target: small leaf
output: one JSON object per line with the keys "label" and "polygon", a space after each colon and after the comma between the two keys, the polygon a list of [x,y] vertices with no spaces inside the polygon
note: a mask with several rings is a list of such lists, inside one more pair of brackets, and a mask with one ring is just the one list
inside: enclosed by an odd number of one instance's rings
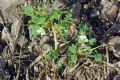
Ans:
{"label": "small leaf", "polygon": [[102,55],[99,53],[98,53],[94,56],[94,60],[97,62],[102,62]]}
{"label": "small leaf", "polygon": [[69,51],[72,53],[76,53],[76,51],[77,47],[73,44],[70,46],[69,47]]}
{"label": "small leaf", "polygon": [[88,25],[86,24],[82,24],[78,25],[80,26],[80,32],[78,33],[83,34],[85,35],[89,33],[89,29],[90,30]]}
{"label": "small leaf", "polygon": [[90,46],[92,46],[96,43],[96,39],[95,38],[91,38],[91,40],[90,38],[88,42]]}
{"label": "small leaf", "polygon": [[52,12],[51,13],[51,20],[55,20],[53,19],[59,20],[60,18],[60,13],[58,11],[54,11]]}
{"label": "small leaf", "polygon": [[28,6],[24,8],[24,13],[30,15],[31,17],[34,13],[34,10],[32,6]]}
{"label": "small leaf", "polygon": [[33,36],[37,36],[38,35],[37,31],[39,28],[40,27],[35,27],[34,25],[34,28],[33,26],[31,31]]}
{"label": "small leaf", "polygon": [[45,17],[37,16],[32,16],[32,18],[31,22],[35,24],[43,24],[41,25],[45,24],[46,20]]}
{"label": "small leaf", "polygon": [[71,54],[68,60],[68,65],[71,66],[75,63],[76,63],[76,62],[78,59],[76,54],[72,54],[72,56]]}
{"label": "small leaf", "polygon": [[47,54],[44,56],[46,60],[50,61],[54,60],[58,58],[58,54],[57,50],[53,50],[51,51]]}
{"label": "small leaf", "polygon": [[75,63],[77,60],[77,55],[73,54],[75,55],[71,55],[71,61]]}
{"label": "small leaf", "polygon": [[61,68],[63,63],[59,60],[57,63],[58,68]]}
{"label": "small leaf", "polygon": [[88,51],[87,49],[84,53],[89,56],[89,54],[90,56],[93,52],[88,49]]}
{"label": "small leaf", "polygon": [[66,14],[66,18],[65,19],[69,21],[70,20],[71,22],[72,18],[72,14],[68,13],[70,14]]}
{"label": "small leaf", "polygon": [[92,48],[88,47],[84,48],[80,47],[78,49],[79,54],[81,52],[86,55],[88,56],[92,54],[92,51],[89,50]]}

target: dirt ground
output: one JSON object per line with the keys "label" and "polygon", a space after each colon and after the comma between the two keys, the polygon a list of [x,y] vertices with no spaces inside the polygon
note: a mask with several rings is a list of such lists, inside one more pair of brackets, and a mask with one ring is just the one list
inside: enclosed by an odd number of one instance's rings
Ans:
{"label": "dirt ground", "polygon": [[[54,38],[55,36],[54,31],[45,35],[40,36],[42,35],[33,36],[31,32],[31,26],[27,25],[28,23],[31,19],[31,17],[26,15],[23,13],[23,9],[27,6],[31,6],[35,8],[40,5],[44,3],[46,0],[0,0],[0,80],[120,80],[120,0],[47,0],[51,2],[47,6],[48,10],[50,10],[51,4],[56,3],[61,11],[67,10],[71,10],[72,15],[73,19],[71,24],[70,31],[69,38],[65,40],[67,41],[62,40],[58,40],[59,44],[56,48],[55,40]],[[103,45],[103,47],[97,48],[94,52],[99,52],[102,56],[102,60],[100,63],[93,60],[93,58],[91,57],[80,54],[78,58],[81,58],[76,61],[72,67],[67,66],[67,60],[69,55],[67,49],[68,51],[68,45],[75,44],[76,46],[76,36],[78,36],[79,28],[80,27],[76,27],[80,23],[84,23],[89,24],[91,29],[90,28],[91,35],[88,37],[92,37],[91,36],[96,38],[96,45],[91,47],[93,47],[93,49],[100,45]],[[58,52],[59,53],[58,59],[55,60],[51,61],[45,61],[43,55],[48,53],[54,49],[54,45]],[[59,60],[63,62],[61,68],[57,68],[57,60]]]}

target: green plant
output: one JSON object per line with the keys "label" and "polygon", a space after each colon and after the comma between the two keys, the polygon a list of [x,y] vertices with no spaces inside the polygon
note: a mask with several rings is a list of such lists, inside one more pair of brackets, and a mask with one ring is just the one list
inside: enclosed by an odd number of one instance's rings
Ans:
{"label": "green plant", "polygon": [[94,60],[97,62],[102,62],[102,55],[100,53],[96,53],[95,57],[94,55]]}
{"label": "green plant", "polygon": [[80,29],[79,34],[84,35],[85,35],[89,34],[90,30],[90,26],[89,28],[88,24],[84,24],[83,23],[79,24]]}
{"label": "green plant", "polygon": [[57,50],[53,50],[49,52],[45,54],[47,55],[44,55],[45,60],[47,61],[51,61],[57,59],[59,55],[58,54]]}
{"label": "green plant", "polygon": [[[29,16],[31,17],[31,19],[28,23],[28,24],[31,28],[32,35],[34,36],[50,34],[52,33],[54,35],[55,49],[52,50],[45,55],[44,56],[44,57],[46,61],[50,61],[57,60],[57,62],[58,66],[62,66],[62,64],[58,57],[60,54],[58,53],[56,43],[57,45],[57,39],[62,40],[62,42],[65,42],[67,40],[66,37],[69,36],[70,26],[72,22],[72,15],[70,11],[62,11],[56,6],[58,5],[52,4],[50,5],[46,3],[49,3],[49,0],[46,0],[43,4],[37,7],[37,9],[31,6],[28,6],[24,8],[24,13]],[[78,27],[79,27],[78,35],[77,40],[77,41],[69,46],[68,47],[68,55],[67,62],[69,66],[71,66],[75,64],[76,62],[80,60],[79,55],[83,55],[94,58],[95,61],[98,62],[102,62],[102,56],[99,52],[98,54],[97,49],[103,46],[99,46],[95,47],[97,40],[94,38],[90,36],[90,28],[88,24],[86,24],[80,23]],[[87,37],[89,36],[90,38]]]}
{"label": "green plant", "polygon": [[90,38],[92,39],[89,39],[88,43],[91,47],[92,46],[96,44],[96,39],[95,38]]}
{"label": "green plant", "polygon": [[[69,54],[68,55],[67,62],[69,66],[73,66],[76,62],[84,58],[85,57],[80,57],[82,58],[78,57],[81,55],[85,55],[84,56],[93,58],[93,60],[99,63],[100,62],[102,62],[102,55],[96,51],[98,50],[96,49],[103,47],[103,45],[97,46],[98,47],[93,47],[96,43],[96,39],[94,38],[90,38],[89,40],[85,34],[83,35],[82,33],[82,36],[77,38],[78,42],[70,45],[68,47],[68,52]],[[53,51],[48,53],[47,56],[44,57],[49,61],[56,60],[57,58],[57,64],[60,68],[62,65],[63,64],[59,61],[58,56],[59,56],[57,52],[53,50]],[[87,28],[87,31],[83,31],[87,34],[86,32],[89,32]],[[79,39],[80,38],[82,39]]]}
{"label": "green plant", "polygon": [[100,53],[96,53],[97,50],[95,50],[99,48],[104,46],[100,45],[102,46],[92,47],[96,45],[97,40],[94,38],[87,39],[89,38],[87,37],[90,33],[90,29],[88,25],[86,24],[80,24],[79,27],[80,25],[80,29],[78,39],[78,44],[80,44],[80,46],[78,50],[79,53],[82,53],[87,56],[93,57],[96,62],[101,62],[102,60],[102,55]]}
{"label": "green plant", "polygon": [[71,25],[72,18],[72,14],[68,11],[60,11],[58,7],[56,7],[58,6],[53,4],[51,7],[46,8],[46,6],[49,6],[49,4],[43,4],[39,6],[38,5],[38,9],[34,9],[32,6],[28,6],[25,8],[24,9],[24,13],[28,15],[29,16],[31,16],[31,20],[30,20],[28,25],[32,27],[31,29],[32,33],[33,36],[42,35],[49,34],[51,29],[51,27],[56,27],[57,35],[63,39],[64,37],[68,35],[69,29],[70,23]]}
{"label": "green plant", "polygon": [[[100,47],[103,47],[101,46],[93,48],[89,47],[91,46],[85,46],[87,47],[80,46],[73,44],[68,47],[69,54],[68,61],[68,65],[71,66],[75,64],[79,59],[80,61],[80,58],[77,58],[81,55],[85,55],[84,56],[94,58],[95,61],[98,62],[102,62],[102,55],[101,54],[96,52],[95,50]],[[81,58],[82,58],[82,57],[81,56]],[[83,57],[83,58],[84,58],[85,57]]]}
{"label": "green plant", "polygon": [[69,53],[68,65],[71,66],[75,63],[76,63],[78,59],[77,50],[77,46],[73,44],[70,46],[69,46],[68,50],[70,54]]}

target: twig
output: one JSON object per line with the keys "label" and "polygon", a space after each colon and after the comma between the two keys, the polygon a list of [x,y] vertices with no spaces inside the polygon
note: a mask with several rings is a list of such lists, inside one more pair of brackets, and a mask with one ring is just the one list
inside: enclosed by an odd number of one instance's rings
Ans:
{"label": "twig", "polygon": [[104,45],[101,45],[91,49],[90,51],[93,51],[99,48],[106,46],[107,45],[102,44]]}
{"label": "twig", "polygon": [[26,80],[29,80],[28,68],[26,71]]}
{"label": "twig", "polygon": [[120,70],[120,69],[115,66],[114,64],[108,63],[104,61],[102,62],[108,65],[107,66],[114,68],[118,71]]}
{"label": "twig", "polygon": [[64,43],[59,46],[59,48],[61,48],[66,45],[70,43],[70,41],[68,41]]}
{"label": "twig", "polygon": [[58,44],[58,42],[56,34],[57,33],[54,27],[53,25],[52,30],[54,37],[55,49],[56,50],[57,50]]}
{"label": "twig", "polygon": [[72,73],[79,65],[79,63],[77,64],[73,67],[68,70],[68,73]]}
{"label": "twig", "polygon": [[31,68],[33,66],[43,58],[40,56],[38,56],[29,66],[28,68]]}
{"label": "twig", "polygon": [[56,74],[56,68],[54,63],[54,59],[52,62],[53,71],[54,69],[54,74],[52,80],[55,80]]}
{"label": "twig", "polygon": [[[16,80],[18,80],[20,74],[20,70],[21,64],[20,66],[21,60],[19,60],[19,65],[17,73]],[[19,57],[20,55],[19,59],[20,59],[22,54],[22,50],[20,50],[20,52]]]}
{"label": "twig", "polygon": [[[52,30],[54,37],[55,49],[56,51],[58,47],[58,42],[56,33],[57,33],[54,26],[52,26]],[[56,68],[54,63],[54,59],[52,62],[52,66],[54,70],[53,80],[55,80],[56,74]]]}
{"label": "twig", "polygon": [[18,80],[20,72],[20,62],[19,65],[17,72],[16,79],[14,80]]}
{"label": "twig", "polygon": [[[108,50],[108,46],[106,44],[106,58],[108,64],[109,62],[109,55]],[[109,68],[107,66],[107,74],[109,74]]]}
{"label": "twig", "polygon": [[46,71],[42,71],[41,73],[40,71],[39,77],[35,80],[41,80],[42,77],[45,72]]}
{"label": "twig", "polygon": [[106,65],[107,64],[103,63],[104,71],[104,75],[106,75]]}
{"label": "twig", "polygon": [[[8,45],[9,45],[11,52],[14,52],[15,44],[13,41],[13,38],[12,40],[11,35],[8,29],[9,28],[4,27],[3,32],[4,39],[5,39],[7,43],[9,41]],[[3,38],[3,37],[2,36],[2,38]]]}
{"label": "twig", "polygon": [[[29,68],[30,68],[40,61],[43,57],[40,55],[29,65],[28,69]],[[47,53],[51,50],[49,49],[48,49],[44,52],[43,53],[43,54]]]}

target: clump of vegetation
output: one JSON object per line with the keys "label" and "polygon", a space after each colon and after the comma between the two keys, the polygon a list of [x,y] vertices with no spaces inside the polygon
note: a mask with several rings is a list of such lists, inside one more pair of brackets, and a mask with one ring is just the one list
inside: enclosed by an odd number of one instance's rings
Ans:
{"label": "clump of vegetation", "polygon": [[52,28],[54,28],[57,32],[57,36],[61,37],[62,38],[68,35],[69,29],[70,23],[71,25],[72,18],[72,14],[68,11],[60,11],[57,6],[58,5],[54,5],[46,4],[45,3],[37,7],[37,9],[36,9],[31,6],[27,6],[24,11],[24,13],[30,16],[31,16],[31,21],[30,19],[29,24],[32,28],[31,27],[32,35],[34,36],[41,35],[45,35],[50,33]]}
{"label": "clump of vegetation", "polygon": [[[31,20],[30,20],[28,25],[31,27],[32,34],[33,36],[44,35],[48,35],[52,33],[54,35],[54,39],[55,44],[54,45],[58,44],[57,43],[55,40],[62,40],[62,42],[63,42],[67,41],[67,37],[69,36],[70,27],[73,19],[70,11],[62,11],[56,6],[58,5],[50,4],[49,5],[45,3],[39,6],[35,9],[35,8],[31,6],[27,6],[24,10],[24,13],[28,15],[29,16],[31,16]],[[93,59],[97,62],[102,62],[102,55],[99,53],[98,53],[96,49],[103,46],[101,46],[95,47],[96,43],[96,39],[89,36],[90,32],[90,29],[88,25],[86,24],[80,23],[78,27],[79,27],[79,32],[77,37],[76,38],[75,43],[71,43],[71,44],[67,46],[67,52],[69,53],[67,59],[67,64],[70,66],[72,66],[78,61],[85,58],[86,57],[80,57],[80,55],[84,55],[85,56]],[[44,54],[44,59],[47,61],[52,61],[57,60],[57,63],[60,67],[62,64],[60,60],[59,61],[59,57],[60,55],[56,45],[56,47],[53,50],[49,52],[45,55]],[[91,37],[89,38],[89,40],[87,36]]]}
{"label": "clump of vegetation", "polygon": [[104,47],[102,45],[95,47],[94,47],[96,44],[96,39],[94,38],[89,38],[88,40],[87,36],[88,36],[90,32],[89,33],[90,30],[88,25],[86,24],[82,24],[78,25],[80,26],[80,31],[77,39],[75,40],[77,40],[76,44],[71,44],[68,49],[68,50],[70,54],[68,61],[68,64],[71,65],[72,65],[78,61],[86,57],[79,57],[82,55],[93,59],[94,61],[99,62],[101,63],[102,61],[102,55],[101,54],[97,52],[97,48]]}

